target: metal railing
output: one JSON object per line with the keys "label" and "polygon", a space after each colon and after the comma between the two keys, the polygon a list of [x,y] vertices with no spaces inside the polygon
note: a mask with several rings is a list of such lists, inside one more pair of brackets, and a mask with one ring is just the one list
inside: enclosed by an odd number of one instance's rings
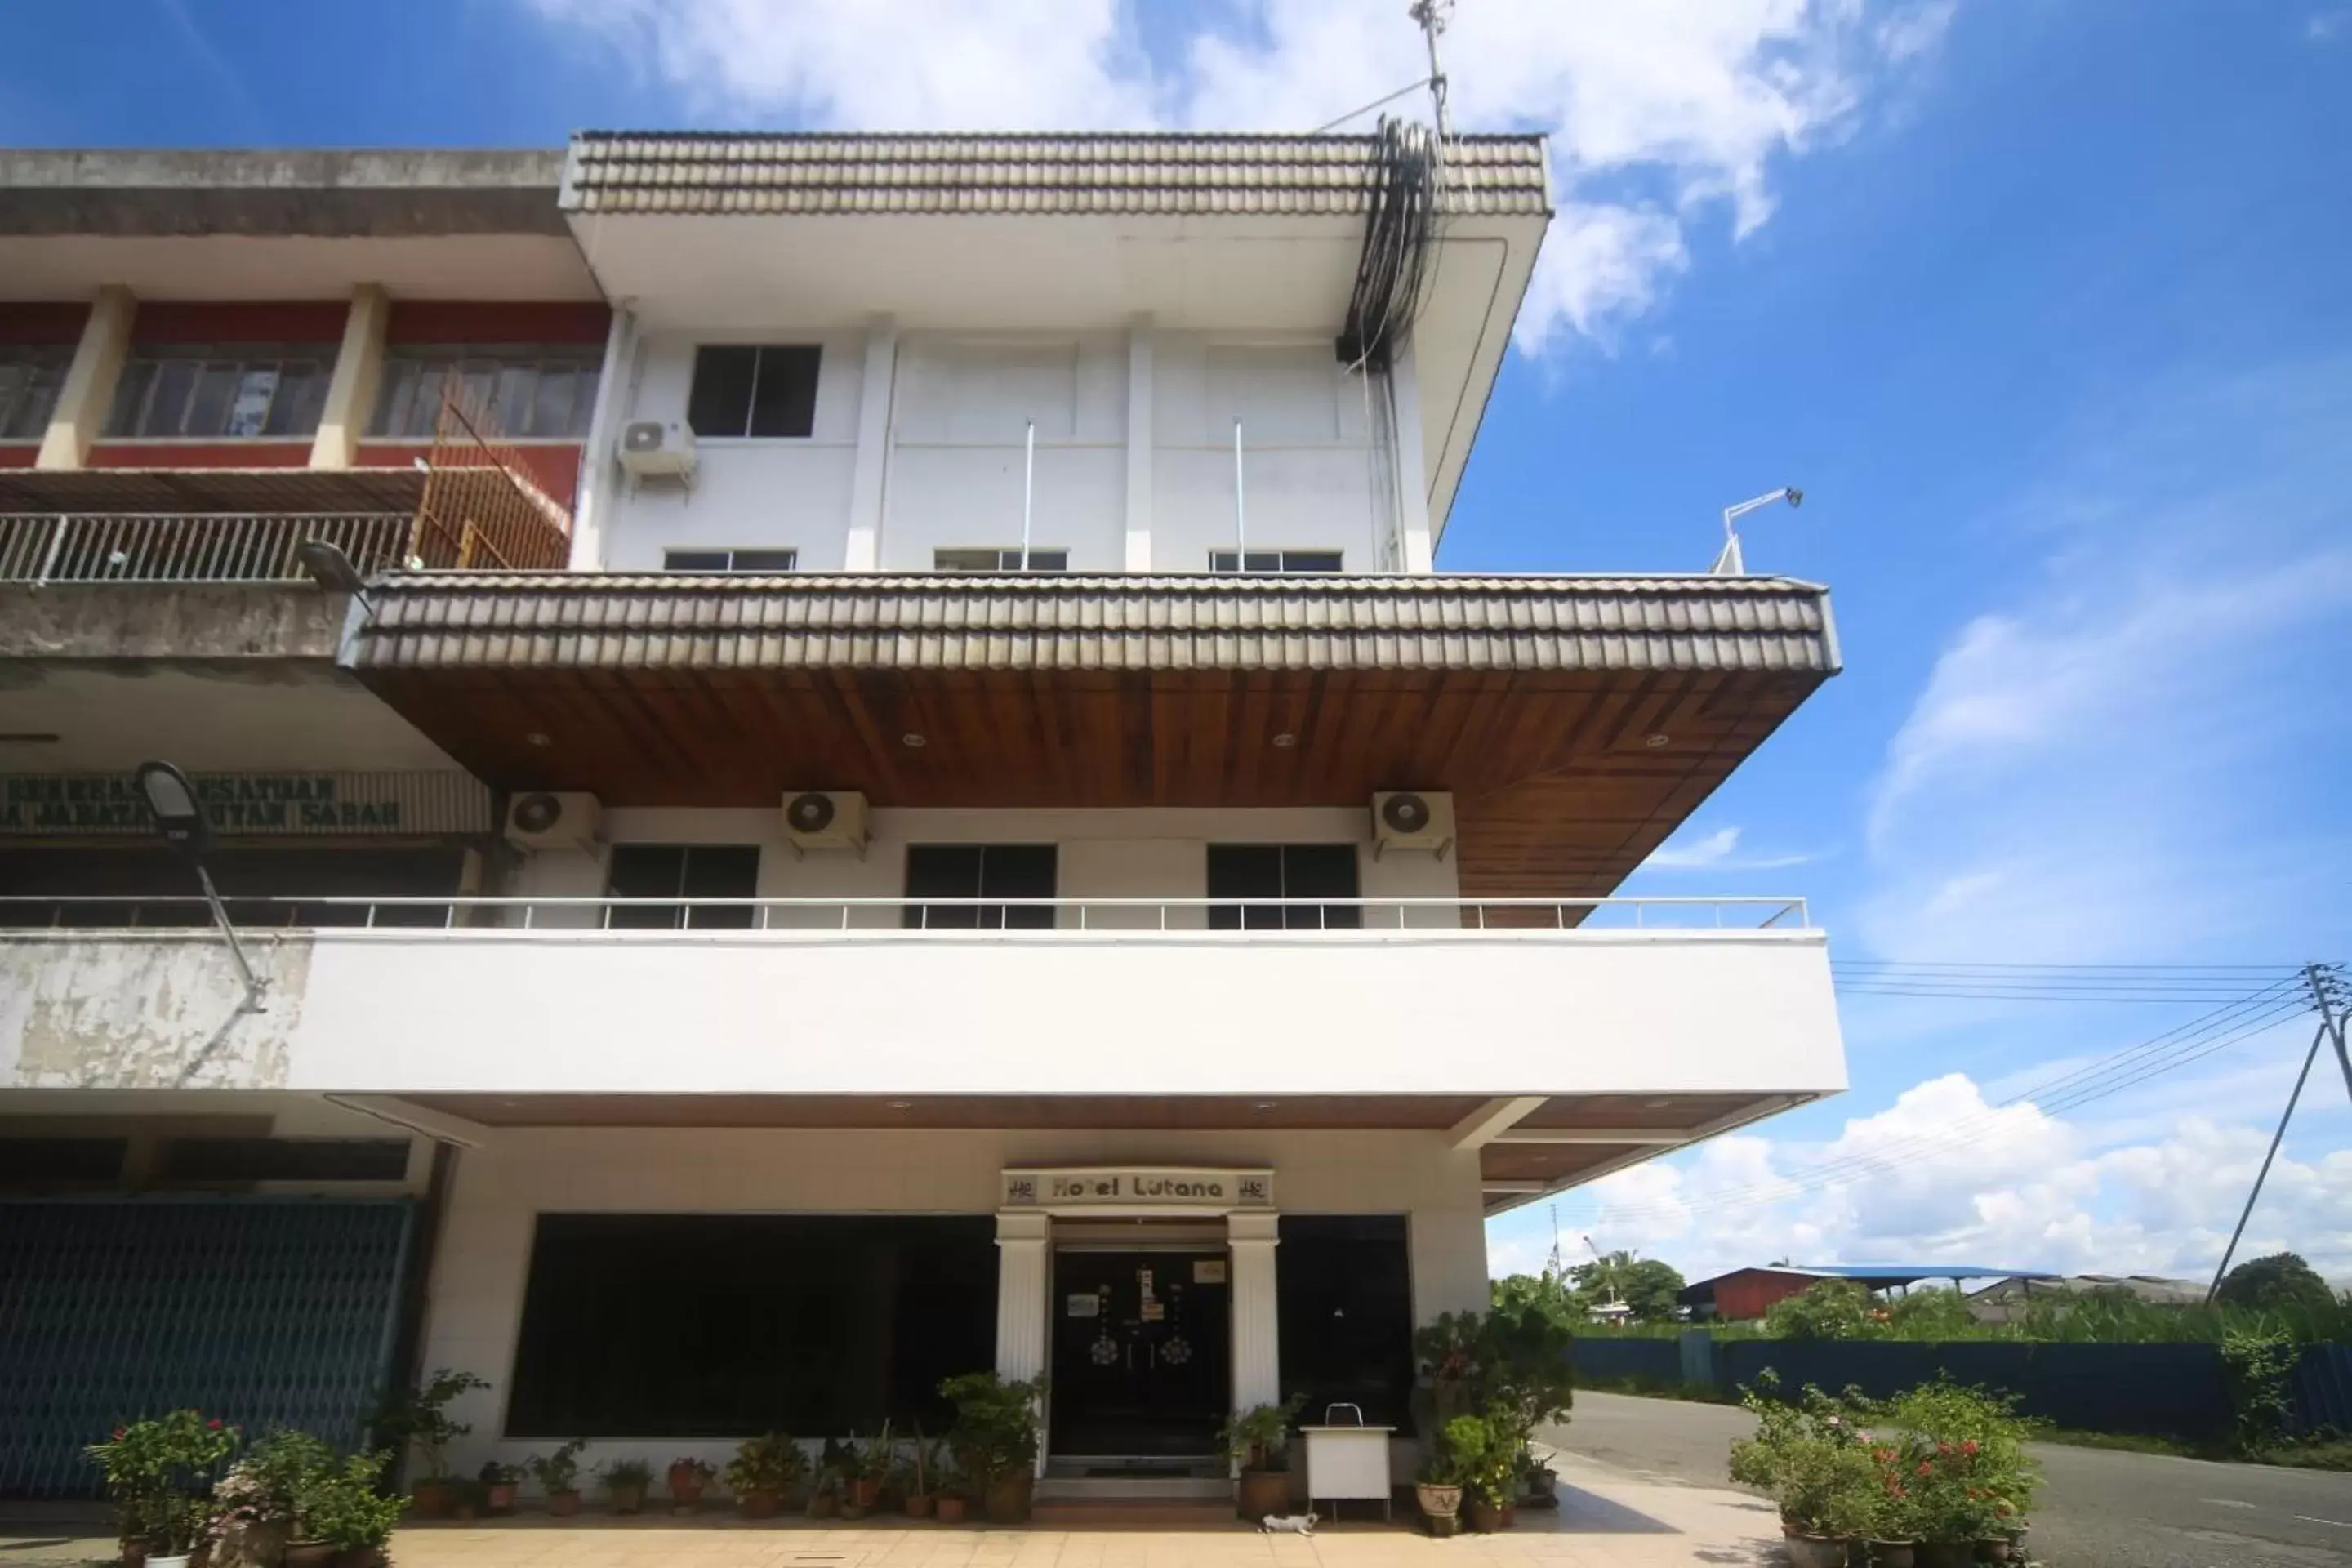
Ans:
{"label": "metal railing", "polygon": [[[833,931],[859,936],[985,931],[1016,938],[1100,932],[1107,935],[1425,932],[1433,935],[1556,931],[1810,929],[1810,912],[1802,897],[1732,897],[1228,899],[1208,898],[909,898],[895,897],[697,899],[419,895],[384,897],[226,898],[233,921],[258,928],[395,927],[430,930],[786,931]],[[181,929],[206,922],[202,898],[0,894],[0,929]]]}
{"label": "metal railing", "polygon": [[320,540],[339,546],[363,575],[401,569],[415,554],[416,521],[407,513],[281,513],[229,514],[132,513],[0,514],[0,583],[205,584],[309,581],[295,553],[308,541]]}

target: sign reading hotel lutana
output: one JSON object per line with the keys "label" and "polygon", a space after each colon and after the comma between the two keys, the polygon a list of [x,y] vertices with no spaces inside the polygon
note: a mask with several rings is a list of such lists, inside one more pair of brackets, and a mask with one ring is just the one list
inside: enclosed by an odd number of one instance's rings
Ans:
{"label": "sign reading hotel lutana", "polygon": [[[457,772],[359,773],[196,773],[191,780],[212,828],[225,837],[483,834],[490,828],[488,791],[478,781]],[[131,774],[0,774],[0,835],[97,837],[147,835],[153,832],[148,808]]]}
{"label": "sign reading hotel lutana", "polygon": [[1261,1169],[1245,1170],[1111,1166],[1051,1169],[1013,1169],[1003,1172],[1003,1205],[1008,1208],[1079,1209],[1131,1208],[1179,1208],[1208,1211],[1271,1210],[1274,1205],[1272,1171]]}

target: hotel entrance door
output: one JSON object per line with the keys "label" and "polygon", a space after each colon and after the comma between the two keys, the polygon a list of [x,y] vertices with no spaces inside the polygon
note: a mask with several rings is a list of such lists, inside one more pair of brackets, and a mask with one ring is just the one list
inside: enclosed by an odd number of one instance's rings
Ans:
{"label": "hotel entrance door", "polygon": [[1231,1327],[1226,1255],[1221,1250],[1097,1251],[1068,1249],[1055,1254],[1050,1452],[1056,1457],[1182,1457],[1212,1454],[1229,1405]]}

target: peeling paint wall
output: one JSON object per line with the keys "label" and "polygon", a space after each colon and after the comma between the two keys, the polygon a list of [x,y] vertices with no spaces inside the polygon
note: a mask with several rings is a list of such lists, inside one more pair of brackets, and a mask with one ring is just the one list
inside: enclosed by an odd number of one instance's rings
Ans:
{"label": "peeling paint wall", "polygon": [[99,938],[79,931],[50,939],[20,936],[0,944],[0,1087],[96,1089],[268,1089],[283,1087],[289,1079],[291,1042],[300,1024],[311,963],[312,941],[306,933],[246,935],[247,957],[268,985],[265,1011],[247,1011],[245,989],[226,947],[195,945],[185,931]]}

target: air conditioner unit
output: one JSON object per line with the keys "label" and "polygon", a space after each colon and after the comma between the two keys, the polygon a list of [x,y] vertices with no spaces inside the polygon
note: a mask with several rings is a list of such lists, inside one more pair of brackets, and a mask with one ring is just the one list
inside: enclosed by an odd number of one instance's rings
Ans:
{"label": "air conditioner unit", "polygon": [[693,432],[681,423],[646,420],[625,424],[619,441],[618,458],[624,469],[635,478],[673,478],[690,481],[698,467]]}
{"label": "air conditioner unit", "polygon": [[516,846],[531,850],[588,848],[598,841],[601,834],[602,804],[594,795],[580,792],[527,792],[516,795],[509,805],[505,837]]}
{"label": "air conditioner unit", "polygon": [[1455,832],[1454,804],[1449,792],[1376,792],[1371,800],[1374,858],[1391,848],[1433,852],[1441,858],[1454,846]]}
{"label": "air conditioner unit", "polygon": [[806,791],[784,795],[782,809],[790,845],[798,855],[813,849],[850,849],[863,854],[868,838],[866,798],[861,793],[851,791]]}

